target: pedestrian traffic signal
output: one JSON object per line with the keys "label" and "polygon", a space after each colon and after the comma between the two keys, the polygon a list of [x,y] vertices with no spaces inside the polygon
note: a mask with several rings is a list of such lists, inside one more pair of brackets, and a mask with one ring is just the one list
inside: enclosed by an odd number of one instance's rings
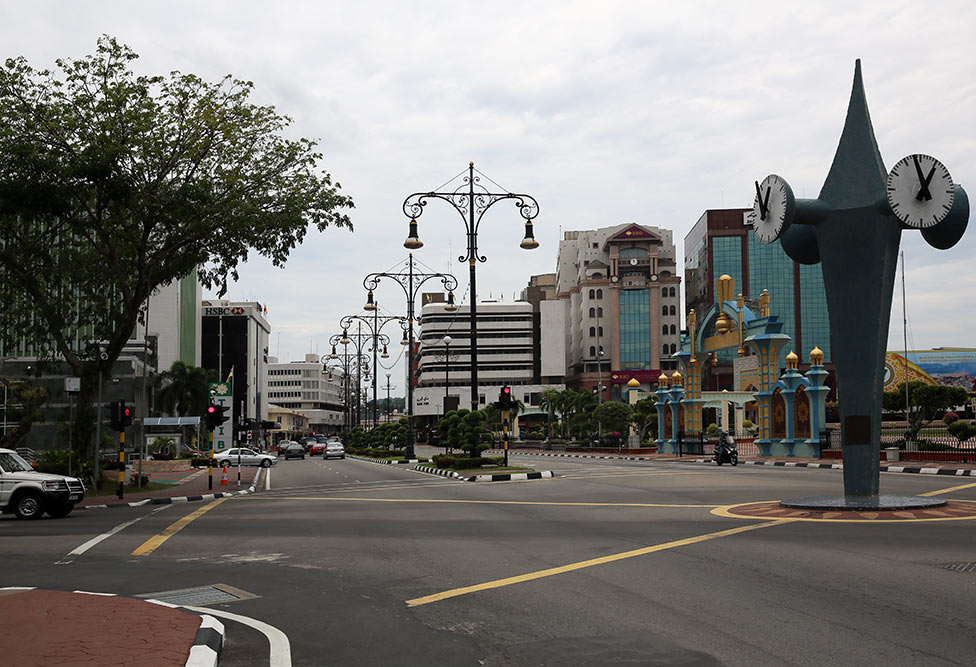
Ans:
{"label": "pedestrian traffic signal", "polygon": [[124,400],[117,400],[110,403],[110,425],[114,430],[121,431],[132,424],[133,411],[131,407],[126,406]]}

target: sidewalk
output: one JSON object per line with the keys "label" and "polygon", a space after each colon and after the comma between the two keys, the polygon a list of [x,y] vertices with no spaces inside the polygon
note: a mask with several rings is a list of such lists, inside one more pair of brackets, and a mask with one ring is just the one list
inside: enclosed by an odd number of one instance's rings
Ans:
{"label": "sidewalk", "polygon": [[[241,491],[245,491],[253,485],[260,468],[251,466],[241,468],[241,483],[238,487],[237,467],[227,468],[227,484],[222,484],[223,472],[221,468],[213,468],[213,477],[212,490],[209,483],[208,469],[204,468],[194,471],[187,475],[178,476],[171,473],[156,473],[164,479],[157,479],[155,474],[149,479],[154,482],[158,481],[168,484],[166,488],[153,491],[139,491],[126,487],[123,500],[112,494],[95,496],[87,495],[75,508],[79,509],[88,507],[123,506],[138,502],[158,503],[202,499],[204,495],[217,494],[237,495]],[[114,489],[116,485],[110,485],[107,481],[102,490]]]}
{"label": "sidewalk", "polygon": [[[624,450],[616,454],[605,453],[563,452],[544,451],[536,449],[509,449],[509,455],[521,455],[551,457],[584,458],[655,461],[715,464],[710,456],[695,454],[681,456],[657,453],[634,455],[630,455]],[[965,476],[976,476],[976,462],[970,463],[947,461],[933,461],[929,462],[915,461],[887,462],[882,459],[880,463],[881,472],[931,474]],[[800,467],[834,469],[843,469],[843,459],[823,459],[815,458],[740,456],[739,463],[746,465],[761,465],[785,467]],[[501,455],[501,450],[491,450],[483,455]]]}
{"label": "sidewalk", "polygon": [[0,589],[0,616],[3,620],[4,632],[0,633],[0,653],[3,663],[23,667],[62,665],[74,667],[131,666],[152,665],[156,667],[211,667],[217,664],[223,643],[224,626],[211,616],[201,616],[168,604],[107,594],[15,588]]}

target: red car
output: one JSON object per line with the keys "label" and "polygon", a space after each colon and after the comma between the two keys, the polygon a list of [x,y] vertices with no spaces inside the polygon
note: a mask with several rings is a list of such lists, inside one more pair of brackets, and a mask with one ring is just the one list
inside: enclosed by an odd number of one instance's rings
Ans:
{"label": "red car", "polygon": [[326,447],[326,442],[316,442],[311,444],[309,450],[309,455],[323,455]]}

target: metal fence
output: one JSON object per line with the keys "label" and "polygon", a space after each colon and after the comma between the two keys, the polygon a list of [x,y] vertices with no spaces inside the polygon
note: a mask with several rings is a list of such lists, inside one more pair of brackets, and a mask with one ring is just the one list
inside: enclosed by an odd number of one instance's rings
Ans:
{"label": "metal fence", "polygon": [[903,458],[913,460],[976,462],[976,437],[961,441],[951,435],[946,426],[934,426],[921,429],[914,438],[907,438],[907,432],[903,426],[893,427],[882,427],[881,448],[896,447],[908,455]]}

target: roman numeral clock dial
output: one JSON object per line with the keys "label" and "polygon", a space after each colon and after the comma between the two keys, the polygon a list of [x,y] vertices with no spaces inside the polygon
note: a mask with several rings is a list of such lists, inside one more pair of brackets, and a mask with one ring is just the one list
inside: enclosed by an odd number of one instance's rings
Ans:
{"label": "roman numeral clock dial", "polygon": [[793,221],[796,207],[795,198],[791,188],[783,178],[774,174],[768,176],[760,183],[756,182],[756,196],[753,209],[748,215],[748,222],[753,225],[754,232],[761,243],[768,244],[777,240]]}
{"label": "roman numeral clock dial", "polygon": [[945,166],[933,157],[922,154],[913,154],[902,159],[894,165],[888,176],[886,186],[886,198],[892,212],[901,222],[910,227],[920,229],[931,227],[945,219],[952,207],[955,191],[951,176]]}

